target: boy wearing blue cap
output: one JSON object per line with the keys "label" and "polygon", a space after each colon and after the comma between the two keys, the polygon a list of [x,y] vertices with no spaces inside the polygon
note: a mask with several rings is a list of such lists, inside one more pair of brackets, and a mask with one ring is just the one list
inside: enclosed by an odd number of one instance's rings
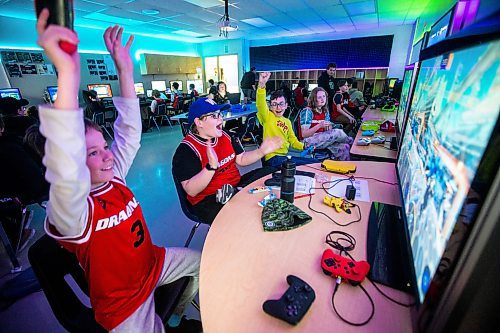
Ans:
{"label": "boy wearing blue cap", "polygon": [[[239,144],[234,143],[229,135],[223,131],[223,119],[221,111],[230,108],[230,104],[216,104],[212,99],[202,98],[191,104],[188,119],[190,126],[190,131],[181,142],[174,155],[172,165],[173,176],[183,187],[190,205],[190,210],[206,223],[212,223],[219,211],[231,196],[232,192],[227,190],[240,185],[248,183],[263,173],[262,170],[250,172],[241,177],[237,166],[246,166],[252,164],[280,147],[282,143],[282,139],[278,137],[268,137],[257,150],[245,152]],[[220,199],[215,198],[218,190],[221,192]]]}

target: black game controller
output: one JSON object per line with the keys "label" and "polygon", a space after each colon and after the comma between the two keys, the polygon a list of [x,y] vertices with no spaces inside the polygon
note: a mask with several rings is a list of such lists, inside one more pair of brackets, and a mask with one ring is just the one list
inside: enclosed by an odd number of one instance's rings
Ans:
{"label": "black game controller", "polygon": [[270,315],[277,318],[285,321],[291,324],[296,325],[303,317],[308,310],[315,299],[315,292],[308,284],[299,278],[293,275],[287,275],[287,281],[289,287],[279,300],[267,300],[263,305],[263,310]]}

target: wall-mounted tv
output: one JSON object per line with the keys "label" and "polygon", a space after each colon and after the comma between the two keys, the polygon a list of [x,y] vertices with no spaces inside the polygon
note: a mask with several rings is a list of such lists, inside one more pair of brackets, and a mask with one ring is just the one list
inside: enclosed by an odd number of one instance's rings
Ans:
{"label": "wall-mounted tv", "polygon": [[109,98],[113,97],[111,86],[110,84],[89,84],[88,83],[87,88],[89,91],[92,90],[96,91],[97,94],[99,98]]}
{"label": "wall-mounted tv", "polygon": [[439,42],[444,39],[450,34],[451,30],[451,26],[453,10],[455,6],[448,11],[436,22],[432,26],[429,32],[429,35],[426,47],[431,46]]}
{"label": "wall-mounted tv", "polygon": [[18,99],[18,100],[22,99],[22,96],[20,92],[19,88],[3,88],[5,89],[0,89],[0,98],[8,97],[12,97]]}

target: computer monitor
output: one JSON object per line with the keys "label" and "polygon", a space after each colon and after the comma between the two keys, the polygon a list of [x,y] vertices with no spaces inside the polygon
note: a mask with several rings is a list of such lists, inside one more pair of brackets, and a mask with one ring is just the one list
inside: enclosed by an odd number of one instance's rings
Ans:
{"label": "computer monitor", "polygon": [[195,85],[195,88],[198,93],[202,93],[203,91],[203,80],[187,80],[187,89],[189,90],[190,85],[193,84]]}
{"label": "computer monitor", "polygon": [[142,82],[136,82],[138,83],[134,83],[134,87],[136,95],[144,95],[145,91],[144,90],[144,86]]}
{"label": "computer monitor", "polygon": [[19,88],[3,88],[5,89],[0,89],[0,98],[8,97],[12,97],[18,99],[18,100],[22,99],[22,96],[20,92]]}
{"label": "computer monitor", "polygon": [[444,39],[449,35],[451,31],[451,27],[450,25],[452,21],[452,16],[454,7],[448,11],[437,21],[432,25],[430,30],[428,39],[427,44],[425,47],[429,47],[439,42]]}
{"label": "computer monitor", "polygon": [[415,84],[414,79],[419,68],[419,64],[418,62],[413,66],[405,70],[401,92],[401,95],[399,101],[399,105],[397,111],[396,124],[396,134],[398,146],[399,148],[406,121],[406,117],[408,108],[410,103],[413,90]]}
{"label": "computer monitor", "polygon": [[92,90],[96,91],[97,94],[99,98],[109,98],[113,97],[111,86],[110,84],[88,84],[87,87],[89,91]]}
{"label": "computer monitor", "polygon": [[147,91],[146,89],[146,96],[150,98],[152,98],[152,92],[153,90],[152,89],[148,89]]}
{"label": "computer monitor", "polygon": [[[442,255],[457,243],[449,241],[451,236],[474,227],[477,216],[477,199],[486,197],[487,192],[474,188],[479,181],[485,189],[492,184],[488,174],[497,175],[499,165],[492,161],[498,160],[494,142],[498,140],[498,127],[500,87],[497,76],[499,69],[498,53],[500,49],[500,41],[496,40],[464,48],[463,43],[457,43],[458,50],[422,61],[408,115],[407,123],[397,163],[397,174],[401,189],[403,212],[412,257],[411,264],[414,271],[414,283],[419,302],[423,302],[427,297],[436,298],[438,282],[445,273],[450,275],[459,260],[459,251],[452,262]],[[460,252],[464,247],[458,247]],[[431,285],[433,292],[429,292]]]}
{"label": "computer monitor", "polygon": [[423,48],[425,48],[429,33],[427,31],[420,40],[413,45],[410,57],[409,64],[413,64],[417,62],[419,59],[420,53]]}
{"label": "computer monitor", "polygon": [[232,104],[239,104],[241,100],[241,94],[239,93],[229,93],[228,95],[228,99],[231,105]]}
{"label": "computer monitor", "polygon": [[318,84],[310,83],[312,84],[308,84],[308,90],[311,91],[315,88],[319,87],[318,86]]}
{"label": "computer monitor", "polygon": [[396,78],[390,78],[389,81],[388,85],[389,89],[393,89],[398,79]]}
{"label": "computer monitor", "polygon": [[54,103],[57,97],[58,87],[56,86],[48,86],[47,88],[47,92],[49,96],[50,102],[53,103]]}
{"label": "computer monitor", "polygon": [[151,81],[152,90],[165,91],[166,89],[166,82],[163,80],[159,81]]}
{"label": "computer monitor", "polygon": [[179,86],[178,90],[183,90],[183,82],[178,80],[173,80],[169,81],[170,88],[173,89],[173,83],[176,82],[180,85]]}

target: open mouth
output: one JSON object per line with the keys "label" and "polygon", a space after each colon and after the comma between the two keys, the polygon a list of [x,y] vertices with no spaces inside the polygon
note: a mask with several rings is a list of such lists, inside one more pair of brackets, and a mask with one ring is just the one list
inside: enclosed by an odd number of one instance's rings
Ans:
{"label": "open mouth", "polygon": [[222,122],[221,124],[219,124],[216,126],[217,130],[222,130],[222,126],[223,128],[222,124],[223,126]]}
{"label": "open mouth", "polygon": [[111,165],[105,168],[101,169],[101,171],[108,171],[112,170],[113,166]]}

